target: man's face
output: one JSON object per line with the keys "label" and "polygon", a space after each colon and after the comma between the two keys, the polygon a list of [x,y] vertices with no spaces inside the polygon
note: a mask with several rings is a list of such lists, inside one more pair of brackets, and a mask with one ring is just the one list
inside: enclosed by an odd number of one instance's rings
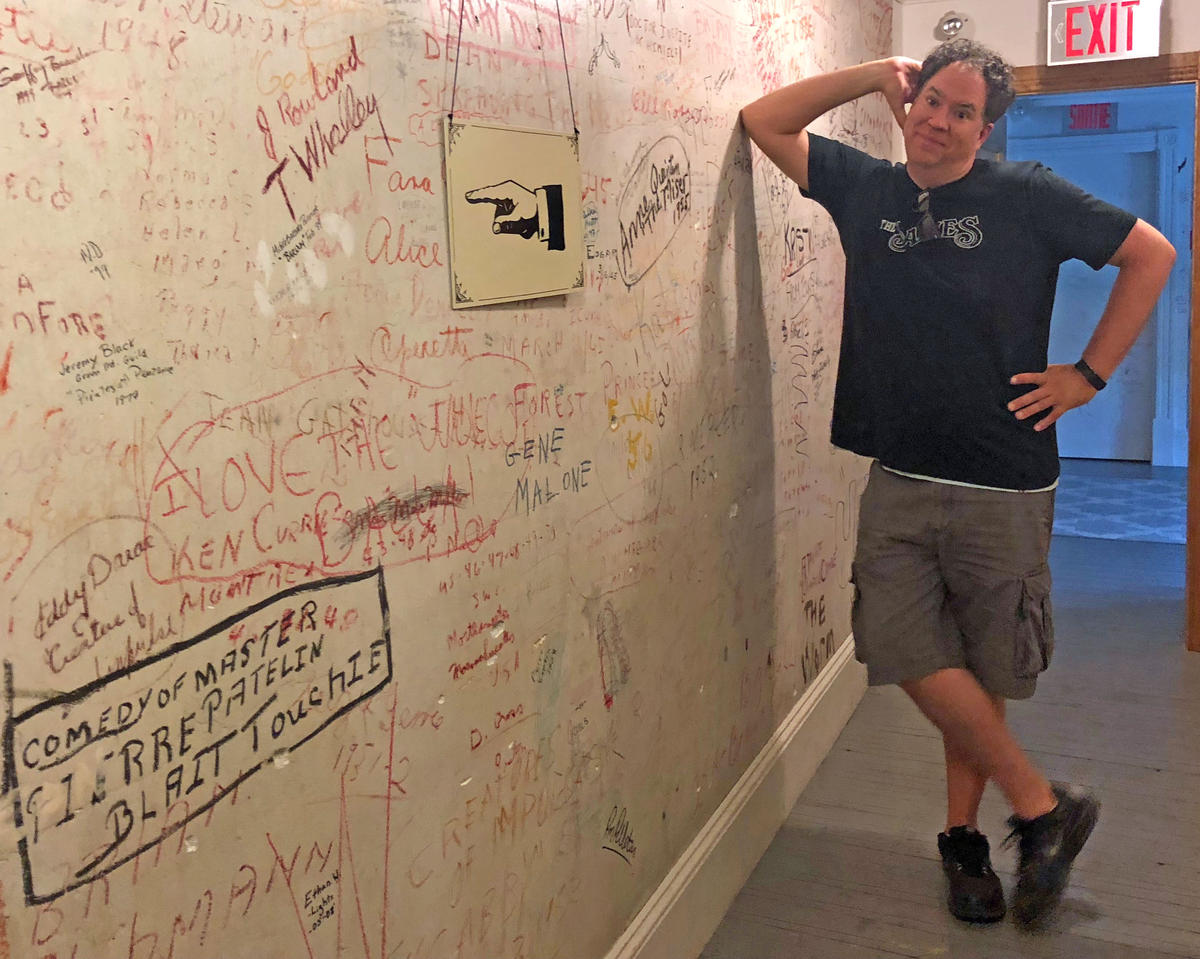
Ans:
{"label": "man's face", "polygon": [[957,176],[965,175],[974,160],[976,153],[991,131],[993,124],[985,123],[986,84],[978,71],[962,63],[952,63],[931,77],[918,94],[908,113],[903,132],[909,165]]}

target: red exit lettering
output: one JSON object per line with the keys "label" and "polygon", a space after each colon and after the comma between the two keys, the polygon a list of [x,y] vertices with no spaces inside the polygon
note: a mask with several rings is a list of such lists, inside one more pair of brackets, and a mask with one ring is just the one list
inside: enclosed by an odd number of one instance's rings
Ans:
{"label": "red exit lettering", "polygon": [[[1080,5],[1067,7],[1065,11],[1065,56],[1070,58],[1117,53],[1119,42],[1125,53],[1134,50],[1134,8],[1140,6],[1140,0],[1114,0],[1114,2]],[[1077,42],[1086,31],[1088,35],[1086,48]],[[1122,21],[1124,25],[1123,36],[1119,28]]]}
{"label": "red exit lettering", "polygon": [[1111,129],[1113,103],[1098,103],[1096,104],[1081,104],[1071,105],[1069,109],[1070,122],[1068,130],[1104,130]]}

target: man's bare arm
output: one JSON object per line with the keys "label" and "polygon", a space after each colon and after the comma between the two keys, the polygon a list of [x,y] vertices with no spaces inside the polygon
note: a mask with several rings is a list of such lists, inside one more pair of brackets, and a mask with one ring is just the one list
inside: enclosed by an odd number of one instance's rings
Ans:
{"label": "man's bare arm", "polygon": [[[1176,256],[1175,247],[1157,230],[1140,218],[1109,262],[1119,271],[1105,308],[1082,357],[1089,367],[1105,380],[1111,377],[1144,328],[1167,280]],[[1047,410],[1051,412],[1034,424],[1037,430],[1045,429],[1069,410],[1089,402],[1097,392],[1071,364],[1051,364],[1044,373],[1021,373],[1011,379],[1013,384],[1030,384],[1036,387],[1008,405],[1020,420]]]}
{"label": "man's bare arm", "polygon": [[1175,247],[1156,229],[1140,218],[1109,262],[1120,270],[1106,307],[1083,354],[1084,361],[1103,378],[1111,376],[1141,333],[1168,278],[1176,257]]}
{"label": "man's bare arm", "polygon": [[920,63],[902,56],[865,63],[801,80],[766,95],[742,109],[741,119],[749,136],[776,165],[803,188],[808,188],[808,126],[829,110],[873,92],[883,93],[898,123],[903,126],[906,116],[905,106],[914,98]]}

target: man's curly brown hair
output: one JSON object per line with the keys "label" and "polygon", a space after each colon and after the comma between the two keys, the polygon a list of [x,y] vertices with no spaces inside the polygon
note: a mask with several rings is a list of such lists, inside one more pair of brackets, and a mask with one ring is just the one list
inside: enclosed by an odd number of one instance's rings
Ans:
{"label": "man's curly brown hair", "polygon": [[954,63],[964,63],[979,72],[985,82],[986,98],[984,109],[984,122],[993,123],[1004,114],[1015,98],[1012,69],[1000,55],[990,48],[971,40],[960,39],[945,42],[936,47],[923,61],[918,80],[918,92],[941,70]]}

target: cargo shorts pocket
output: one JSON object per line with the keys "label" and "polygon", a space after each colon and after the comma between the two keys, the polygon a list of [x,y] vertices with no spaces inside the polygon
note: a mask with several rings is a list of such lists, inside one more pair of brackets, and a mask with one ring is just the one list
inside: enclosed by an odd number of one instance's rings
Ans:
{"label": "cargo shorts pocket", "polygon": [[1020,678],[1034,678],[1049,667],[1052,656],[1054,643],[1051,598],[1051,577],[1049,567],[1045,566],[1023,578],[1015,633],[1014,672]]}

